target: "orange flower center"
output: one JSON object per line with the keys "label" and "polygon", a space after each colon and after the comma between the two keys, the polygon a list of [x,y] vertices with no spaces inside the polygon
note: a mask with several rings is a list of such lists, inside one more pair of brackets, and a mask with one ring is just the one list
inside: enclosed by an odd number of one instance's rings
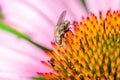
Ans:
{"label": "orange flower center", "polygon": [[37,73],[41,76],[51,80],[78,80],[82,79],[86,80],[91,79],[89,80],[95,79],[99,79],[104,80],[108,79],[112,80],[116,79],[120,79],[120,30],[120,12],[118,11],[114,11],[113,13],[109,10],[107,13],[105,18],[103,18],[101,11],[99,15],[99,21],[97,18],[94,14],[90,14],[90,16],[86,19],[82,18],[82,20],[80,23],[80,24],[77,22],[73,22],[74,26],[74,31],[73,33],[70,29],[65,35],[65,38],[62,39],[62,45],[60,46],[55,43],[52,43],[53,48],[54,48],[52,52],[47,52],[49,51],[44,52],[53,60],[49,60],[48,62],[44,61],[42,61],[43,64],[54,70],[54,72],[42,73]]}

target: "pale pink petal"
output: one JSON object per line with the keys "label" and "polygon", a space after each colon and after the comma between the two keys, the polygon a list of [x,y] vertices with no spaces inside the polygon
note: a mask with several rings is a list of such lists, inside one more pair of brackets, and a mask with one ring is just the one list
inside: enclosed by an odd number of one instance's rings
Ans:
{"label": "pale pink petal", "polygon": [[[14,50],[16,50],[26,53],[25,55],[29,54],[29,55],[32,54],[30,55],[34,55],[32,56],[34,58],[33,56],[36,56],[35,57],[35,60],[37,56],[38,59],[43,58],[44,59],[48,57],[45,57],[45,55],[42,50],[38,48],[30,43],[19,38],[16,38],[16,36],[14,36],[11,34],[4,31],[0,30],[0,45],[3,46],[10,48]],[[35,55],[33,54],[37,54]]]}
{"label": "pale pink petal", "polygon": [[99,15],[99,11],[103,11],[101,12],[105,15],[107,11],[111,9],[111,11],[118,10],[120,9],[120,5],[119,7],[120,3],[120,0],[85,0],[87,7],[89,10],[91,12],[98,16]]}
{"label": "pale pink petal", "polygon": [[[6,32],[0,30],[0,58],[0,78],[6,77],[12,79],[10,80],[14,80],[14,78],[19,77],[17,80],[20,78],[21,80],[23,76],[23,79],[25,80],[26,80],[28,79],[24,79],[25,78],[29,78],[33,76],[36,76],[36,72],[41,72],[52,71],[46,67],[42,64],[41,65],[41,60],[49,60],[49,59],[42,50],[41,50],[27,42],[21,39],[14,37],[16,36],[11,35]],[[3,74],[8,74],[6,75]]]}
{"label": "pale pink petal", "polygon": [[[51,41],[48,41],[50,37],[49,36],[51,35],[49,35],[51,31],[50,30],[52,29],[48,29],[46,27],[47,25],[49,28],[49,23],[46,23],[48,21],[42,20],[41,19],[39,16],[39,14],[33,11],[31,11],[33,10],[29,8],[29,6],[24,5],[26,4],[20,4],[20,1],[19,3],[11,2],[8,1],[8,3],[6,2],[6,7],[5,4],[4,5],[5,7],[2,9],[6,12],[3,12],[7,15],[5,16],[6,18],[6,22],[7,22],[16,27],[17,25],[17,28],[20,28],[22,32],[23,32],[30,35],[30,37],[32,37],[36,42],[36,37],[38,42],[39,42],[39,41],[47,44]],[[8,6],[12,7],[11,8],[10,10]],[[46,30],[47,33],[44,33],[45,30]],[[41,27],[42,29],[38,28]],[[46,26],[44,25],[46,24]],[[43,28],[45,28],[47,29],[45,29]],[[27,15],[29,16],[26,16]]]}
{"label": "pale pink petal", "polygon": [[111,8],[113,11],[116,10],[120,10],[120,0],[110,0],[111,4],[110,2]]}
{"label": "pale pink petal", "polygon": [[11,74],[8,76],[7,74],[6,76],[9,80],[9,77],[11,77],[15,78],[17,76],[13,76],[16,75],[20,78],[17,79],[22,79],[22,77],[25,78],[32,78],[30,77],[38,75],[35,73],[37,72],[43,72],[50,71],[50,70],[46,68],[46,67],[41,64],[39,60],[37,61],[36,59],[29,57],[31,56],[26,56],[17,52],[10,50],[12,49],[7,49],[5,46],[5,48],[0,46],[1,51],[0,64],[1,64],[0,66],[0,70],[1,76],[3,73],[7,73]]}

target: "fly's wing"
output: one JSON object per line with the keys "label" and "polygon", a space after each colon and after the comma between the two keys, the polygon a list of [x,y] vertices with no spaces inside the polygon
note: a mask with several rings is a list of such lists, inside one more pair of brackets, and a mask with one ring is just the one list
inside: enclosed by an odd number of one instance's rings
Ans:
{"label": "fly's wing", "polygon": [[66,10],[64,10],[61,14],[59,18],[56,26],[60,26],[62,22],[63,22],[66,15]]}

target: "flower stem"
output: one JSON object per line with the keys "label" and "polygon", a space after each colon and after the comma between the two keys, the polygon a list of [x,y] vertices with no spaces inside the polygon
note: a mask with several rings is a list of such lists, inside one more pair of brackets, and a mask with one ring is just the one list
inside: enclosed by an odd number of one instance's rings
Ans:
{"label": "flower stem", "polygon": [[31,79],[34,80],[48,80],[42,77],[35,77]]}
{"label": "flower stem", "polygon": [[0,11],[0,19],[3,18],[3,15]]}

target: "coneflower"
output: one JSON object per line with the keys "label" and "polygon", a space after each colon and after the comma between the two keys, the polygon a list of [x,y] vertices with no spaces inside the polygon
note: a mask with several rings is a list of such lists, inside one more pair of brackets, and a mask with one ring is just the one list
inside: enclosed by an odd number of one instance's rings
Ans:
{"label": "coneflower", "polygon": [[115,80],[119,80],[120,78],[120,11],[116,11],[112,12],[109,10],[107,11],[105,19],[102,15],[102,12],[99,13],[99,19],[93,14],[91,13],[86,19],[83,17],[81,22],[80,23],[76,22],[73,22],[73,24],[74,32],[70,30],[66,33],[66,37],[62,39],[62,45],[57,45],[56,43],[52,42],[53,50],[50,52],[46,51],[45,53],[52,59],[47,61],[42,61],[42,63],[52,69],[53,69],[53,72],[42,73],[38,72],[38,75],[50,80],[94,80],[108,80],[106,79]]}

